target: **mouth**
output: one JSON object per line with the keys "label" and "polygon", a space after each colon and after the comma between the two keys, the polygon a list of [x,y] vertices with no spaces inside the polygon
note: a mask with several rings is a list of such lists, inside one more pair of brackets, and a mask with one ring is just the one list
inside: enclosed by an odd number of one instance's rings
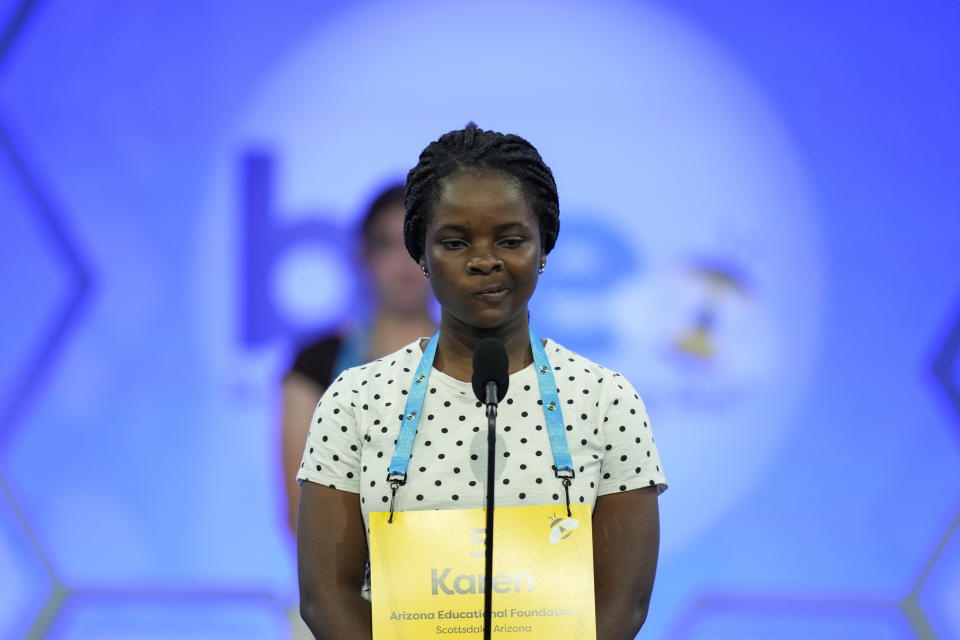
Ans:
{"label": "mouth", "polygon": [[474,295],[486,301],[491,302],[499,301],[505,297],[510,289],[502,285],[496,285],[481,290],[475,293]]}

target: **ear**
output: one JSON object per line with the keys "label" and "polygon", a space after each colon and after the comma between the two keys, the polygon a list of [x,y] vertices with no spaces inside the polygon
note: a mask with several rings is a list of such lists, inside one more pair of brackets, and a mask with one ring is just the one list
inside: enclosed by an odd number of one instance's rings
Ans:
{"label": "ear", "polygon": [[422,271],[426,271],[427,266],[426,261],[425,255],[422,255],[419,261],[419,265]]}

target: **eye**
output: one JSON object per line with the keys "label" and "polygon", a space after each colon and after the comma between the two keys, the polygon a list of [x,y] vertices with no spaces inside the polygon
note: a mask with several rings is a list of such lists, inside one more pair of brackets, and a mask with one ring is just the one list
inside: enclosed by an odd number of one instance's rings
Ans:
{"label": "eye", "polygon": [[466,247],[466,243],[460,239],[446,239],[439,242],[445,249],[452,250],[460,249]]}
{"label": "eye", "polygon": [[501,240],[499,244],[507,248],[518,248],[525,240],[525,238],[519,237],[510,237]]}

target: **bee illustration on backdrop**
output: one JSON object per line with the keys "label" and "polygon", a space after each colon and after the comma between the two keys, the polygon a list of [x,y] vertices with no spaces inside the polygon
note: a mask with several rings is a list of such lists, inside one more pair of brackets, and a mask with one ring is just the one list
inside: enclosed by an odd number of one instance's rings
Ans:
{"label": "bee illustration on backdrop", "polygon": [[579,526],[578,519],[559,517],[555,515],[547,517],[551,520],[550,526],[549,543],[556,544],[560,541],[570,536],[573,530]]}

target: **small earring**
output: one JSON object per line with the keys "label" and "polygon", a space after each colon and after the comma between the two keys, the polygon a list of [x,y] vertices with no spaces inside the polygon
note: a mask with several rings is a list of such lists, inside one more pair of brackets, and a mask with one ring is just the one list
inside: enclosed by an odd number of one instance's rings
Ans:
{"label": "small earring", "polygon": [[538,271],[539,274],[543,274],[544,273],[545,263],[542,263],[539,268]]}
{"label": "small earring", "polygon": [[424,276],[424,277],[429,279],[429,275],[427,269],[424,267],[422,267],[422,272]]}

